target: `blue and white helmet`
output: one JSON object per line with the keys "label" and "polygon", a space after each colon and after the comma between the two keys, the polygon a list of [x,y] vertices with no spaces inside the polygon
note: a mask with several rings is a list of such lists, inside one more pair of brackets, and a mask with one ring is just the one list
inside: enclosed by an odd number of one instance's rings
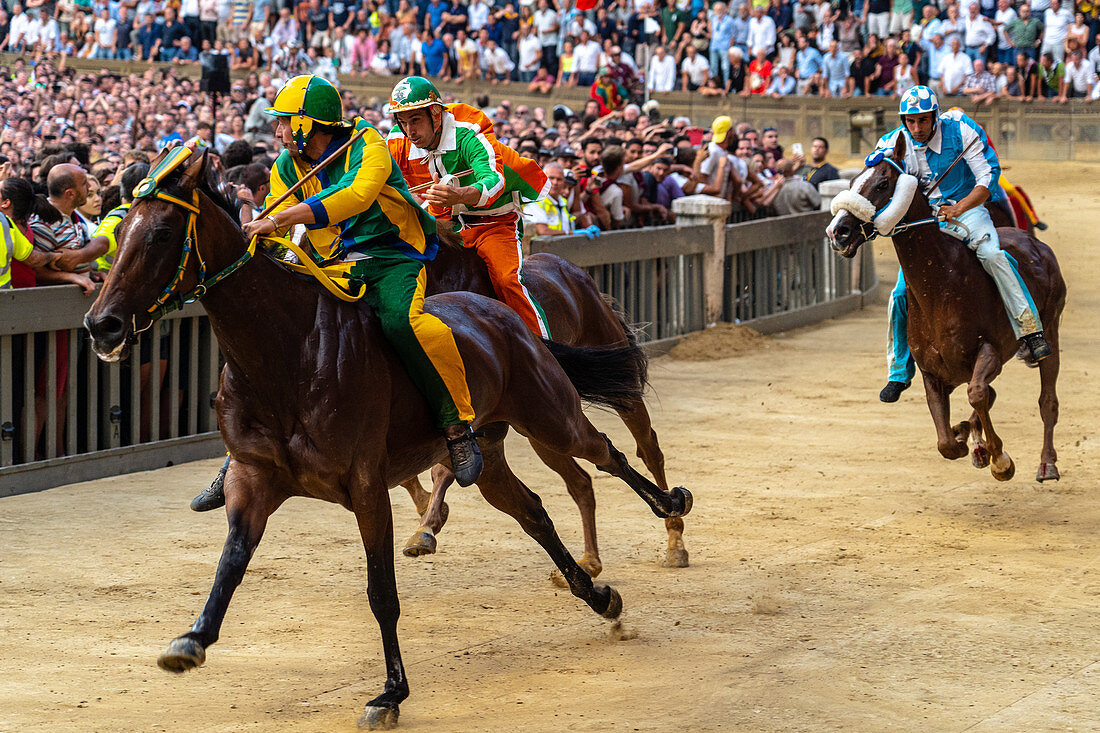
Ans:
{"label": "blue and white helmet", "polygon": [[922,84],[909,88],[901,98],[899,109],[899,116],[932,112],[939,114],[938,99],[932,89]]}

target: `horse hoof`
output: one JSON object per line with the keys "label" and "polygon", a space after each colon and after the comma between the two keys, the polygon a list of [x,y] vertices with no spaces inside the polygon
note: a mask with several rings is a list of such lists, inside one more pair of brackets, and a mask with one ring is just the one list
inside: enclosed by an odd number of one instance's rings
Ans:
{"label": "horse hoof", "polygon": [[1054,462],[1041,462],[1036,475],[1036,481],[1041,483],[1048,480],[1060,481],[1060,474]]}
{"label": "horse hoof", "polygon": [[622,614],[623,604],[620,594],[614,588],[607,587],[610,594],[610,600],[608,606],[601,616],[608,619],[616,619]]}
{"label": "horse hoof", "polygon": [[205,651],[203,646],[191,637],[183,636],[173,640],[166,651],[158,657],[158,666],[163,670],[175,673],[182,673],[193,668],[200,666],[205,662]]}
{"label": "horse hoof", "polygon": [[437,546],[437,541],[431,530],[425,527],[421,527],[408,539],[403,550],[403,554],[408,557],[417,557],[422,555],[435,554]]}
{"label": "horse hoof", "polygon": [[676,548],[668,548],[665,562],[662,564],[666,567],[675,568],[683,568],[689,566],[689,555],[686,549],[681,546]]}
{"label": "horse hoof", "polygon": [[999,481],[1007,481],[1014,477],[1015,469],[1015,464],[1007,453],[1002,453],[1001,457],[992,460],[991,471],[994,478]]}
{"label": "horse hoof", "polygon": [[690,512],[693,505],[693,498],[691,492],[683,487],[673,487],[669,492],[674,499],[674,503],[679,505],[680,508],[669,513],[667,517],[674,518],[686,516]]}
{"label": "horse hoof", "polygon": [[974,446],[971,456],[971,460],[974,467],[979,469],[983,469],[989,466],[990,462],[990,455],[985,446],[979,444]]}
{"label": "horse hoof", "polygon": [[358,721],[358,726],[361,729],[376,730],[387,730],[395,728],[398,723],[399,712],[398,708],[367,706],[363,714]]}
{"label": "horse hoof", "polygon": [[555,569],[550,574],[549,579],[554,586],[561,588],[568,588],[569,586],[563,575],[559,570]]}

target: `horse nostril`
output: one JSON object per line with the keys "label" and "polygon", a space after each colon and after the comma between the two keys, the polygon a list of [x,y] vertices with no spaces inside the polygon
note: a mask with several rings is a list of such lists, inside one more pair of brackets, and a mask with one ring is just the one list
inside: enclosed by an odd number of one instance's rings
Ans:
{"label": "horse nostril", "polygon": [[836,241],[842,243],[848,240],[851,235],[851,228],[846,224],[839,224],[834,231]]}
{"label": "horse nostril", "polygon": [[109,341],[119,339],[122,335],[125,323],[119,317],[112,315],[105,315],[95,319],[89,319],[88,324],[88,329],[91,334],[96,340]]}

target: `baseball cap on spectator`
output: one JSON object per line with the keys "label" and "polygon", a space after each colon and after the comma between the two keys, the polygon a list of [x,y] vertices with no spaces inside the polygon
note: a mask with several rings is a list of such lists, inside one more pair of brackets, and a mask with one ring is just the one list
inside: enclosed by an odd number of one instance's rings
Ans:
{"label": "baseball cap on spectator", "polygon": [[730,117],[722,115],[714,119],[711,129],[713,142],[720,143],[724,142],[728,133],[732,127],[732,121]]}
{"label": "baseball cap on spectator", "polygon": [[578,157],[574,149],[568,145],[563,145],[556,149],[555,153],[556,157],[574,158],[575,159]]}

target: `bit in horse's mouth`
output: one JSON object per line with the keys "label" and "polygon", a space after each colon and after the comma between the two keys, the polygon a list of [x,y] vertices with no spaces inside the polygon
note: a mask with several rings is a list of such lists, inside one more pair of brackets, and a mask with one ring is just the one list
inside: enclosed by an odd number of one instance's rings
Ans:
{"label": "bit in horse's mouth", "polygon": [[100,360],[109,363],[114,363],[120,361],[125,355],[128,344],[124,338],[116,347],[108,352],[104,352],[94,340],[92,342],[92,347],[96,354]]}

